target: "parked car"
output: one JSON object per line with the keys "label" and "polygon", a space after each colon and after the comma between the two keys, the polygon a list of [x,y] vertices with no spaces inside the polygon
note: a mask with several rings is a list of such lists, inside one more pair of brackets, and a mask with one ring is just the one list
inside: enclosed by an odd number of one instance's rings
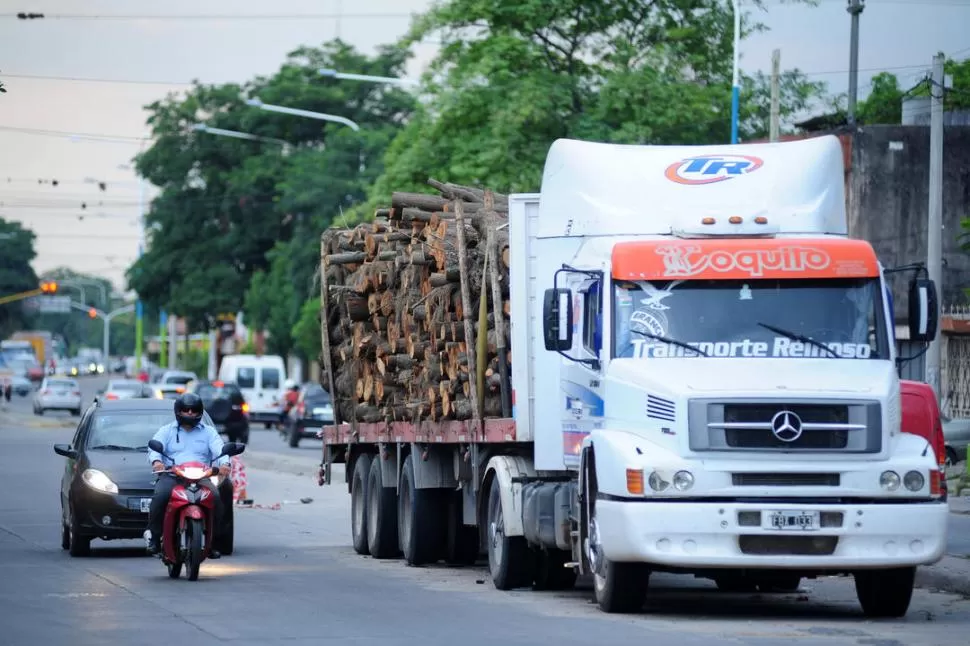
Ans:
{"label": "parked car", "polygon": [[329,393],[318,384],[310,382],[301,386],[298,401],[295,407],[289,412],[285,429],[281,434],[291,447],[296,448],[300,440],[306,438],[315,438],[318,430],[326,424],[333,424],[334,419],[332,398]]}
{"label": "parked car", "polygon": [[970,444],[970,418],[951,418],[945,415],[943,417],[943,431],[945,440],[946,454],[948,465],[954,465],[967,459],[967,451]]}
{"label": "parked car", "polygon": [[[148,512],[154,489],[155,476],[147,462],[148,442],[161,426],[174,420],[171,402],[154,399],[129,399],[98,402],[87,409],[70,444],[54,444],[54,452],[66,458],[62,474],[60,496],[62,511],[62,548],[69,551],[72,557],[89,554],[91,540],[140,539],[148,527]],[[233,490],[230,480],[216,476],[211,479],[217,487],[224,509],[223,524],[217,528],[214,546],[224,555],[232,554],[234,533],[232,496]],[[203,423],[214,424],[209,416],[204,414]]]}
{"label": "parked car", "polygon": [[249,407],[242,393],[236,384],[217,380],[192,382],[188,386],[187,391],[195,393],[202,399],[205,409],[210,415],[220,433],[225,433],[230,441],[248,444],[249,438],[249,421],[248,417]]}
{"label": "parked car", "polygon": [[95,400],[115,400],[130,399],[151,398],[155,397],[155,391],[149,386],[139,381],[126,379],[124,380],[111,380],[104,389],[98,392]]}
{"label": "parked car", "polygon": [[75,379],[63,377],[45,377],[42,381],[40,387],[33,398],[33,411],[35,415],[42,415],[48,410],[67,410],[76,416],[80,416],[82,404],[80,386]]}

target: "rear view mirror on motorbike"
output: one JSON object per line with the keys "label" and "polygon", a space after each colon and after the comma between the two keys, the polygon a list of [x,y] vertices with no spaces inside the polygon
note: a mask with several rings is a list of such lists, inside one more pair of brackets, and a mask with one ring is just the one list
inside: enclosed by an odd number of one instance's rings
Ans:
{"label": "rear view mirror on motorbike", "polygon": [[153,439],[148,442],[148,446],[151,450],[164,456],[164,447],[160,441]]}
{"label": "rear view mirror on motorbike", "polygon": [[224,444],[222,451],[219,457],[226,456],[235,456],[241,454],[245,451],[246,445],[238,442],[229,442]]}

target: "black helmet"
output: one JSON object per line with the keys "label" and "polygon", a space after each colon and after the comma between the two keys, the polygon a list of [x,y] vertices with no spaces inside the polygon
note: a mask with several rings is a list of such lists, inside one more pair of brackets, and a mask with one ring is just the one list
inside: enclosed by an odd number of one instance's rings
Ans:
{"label": "black helmet", "polygon": [[199,396],[193,393],[185,393],[176,400],[174,406],[174,410],[176,419],[179,424],[193,427],[200,422],[204,411],[204,406],[203,402]]}

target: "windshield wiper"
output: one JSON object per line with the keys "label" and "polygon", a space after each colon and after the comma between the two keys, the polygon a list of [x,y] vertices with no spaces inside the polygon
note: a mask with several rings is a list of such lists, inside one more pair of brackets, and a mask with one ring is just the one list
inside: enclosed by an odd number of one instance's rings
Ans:
{"label": "windshield wiper", "polygon": [[684,342],[664,336],[651,333],[643,332],[639,330],[630,330],[634,333],[649,338],[661,341],[662,342],[678,346],[697,353],[703,356],[707,357],[711,356],[709,354]]}
{"label": "windshield wiper", "polygon": [[839,354],[823,343],[810,337],[764,323],[758,321],[758,325],[778,334],[780,334],[792,340],[799,341],[813,345],[828,352],[834,357],[838,359],[842,358]]}
{"label": "windshield wiper", "polygon": [[125,446],[110,444],[106,445],[101,445],[90,447],[89,446],[89,450],[114,450],[133,451],[138,449],[129,446]]}

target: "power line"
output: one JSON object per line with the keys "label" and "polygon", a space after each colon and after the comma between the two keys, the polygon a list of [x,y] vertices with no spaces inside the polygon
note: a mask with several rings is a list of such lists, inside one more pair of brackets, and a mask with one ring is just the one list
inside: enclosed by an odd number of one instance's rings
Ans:
{"label": "power line", "polygon": [[18,133],[48,136],[68,137],[94,139],[101,141],[110,142],[115,139],[117,143],[126,143],[130,142],[135,143],[150,141],[150,138],[142,137],[136,137],[128,135],[112,135],[93,133],[86,133],[62,131],[6,126],[0,126],[0,131],[14,132]]}
{"label": "power line", "polygon": [[[48,14],[34,14],[38,19],[51,20],[107,20],[130,21],[142,20],[173,21],[187,21],[198,20],[202,21],[221,20],[237,21],[246,20],[313,20],[356,19],[401,19],[414,17],[419,14],[396,12],[375,12],[373,13],[302,13],[280,14],[72,14],[68,13]],[[0,18],[23,20],[18,13],[0,13]]]}

